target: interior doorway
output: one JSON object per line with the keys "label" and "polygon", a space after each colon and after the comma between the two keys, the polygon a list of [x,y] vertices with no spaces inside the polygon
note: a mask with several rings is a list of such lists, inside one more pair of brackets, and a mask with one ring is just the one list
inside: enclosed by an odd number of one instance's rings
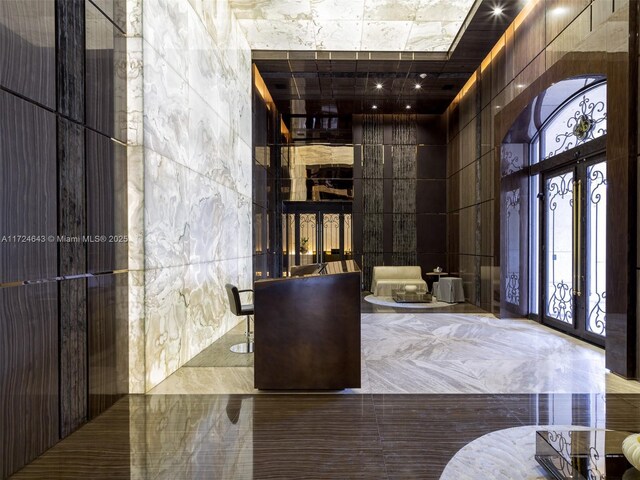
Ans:
{"label": "interior doorway", "polygon": [[606,332],[606,199],[607,177],[606,160],[602,154],[591,158],[545,172],[541,176],[540,194],[541,206],[540,238],[541,266],[540,278],[541,318],[544,323],[604,347]]}
{"label": "interior doorway", "polygon": [[352,236],[352,202],[346,201],[306,202],[285,202],[283,217],[283,237],[284,241],[283,264],[283,272],[288,275],[292,266],[306,265],[334,261],[341,261],[353,259]]}

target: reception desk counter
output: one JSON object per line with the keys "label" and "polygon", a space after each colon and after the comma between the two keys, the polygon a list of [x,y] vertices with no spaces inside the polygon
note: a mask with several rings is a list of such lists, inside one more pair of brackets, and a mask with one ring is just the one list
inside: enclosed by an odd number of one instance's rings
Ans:
{"label": "reception desk counter", "polygon": [[359,388],[361,379],[360,300],[360,272],[344,273],[257,281],[254,286],[255,330],[255,387],[259,389],[277,389],[298,390]]}

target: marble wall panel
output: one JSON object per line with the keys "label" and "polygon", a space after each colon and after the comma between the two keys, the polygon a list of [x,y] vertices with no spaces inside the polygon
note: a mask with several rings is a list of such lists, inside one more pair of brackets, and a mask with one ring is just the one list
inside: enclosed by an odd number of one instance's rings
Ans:
{"label": "marble wall panel", "polygon": [[145,272],[141,270],[134,270],[128,272],[129,297],[128,302],[129,314],[128,312],[129,323],[128,327],[129,331],[129,393],[145,393],[145,314]]}
{"label": "marble wall panel", "polygon": [[144,254],[144,150],[142,146],[138,145],[128,145],[127,150],[127,200],[128,222],[128,266],[130,270],[143,270],[145,261]]}
{"label": "marble wall panel", "polygon": [[144,55],[144,147],[184,165],[188,164],[189,139],[188,120],[189,90],[187,81],[182,78],[145,38],[143,47]]}
{"label": "marble wall panel", "polygon": [[[0,91],[0,137],[2,144],[0,151],[0,191],[2,211],[0,218],[0,231],[3,236],[10,236],[0,243],[0,283],[5,282],[46,279],[55,277],[57,272],[57,246],[52,237],[57,234],[56,173],[56,120],[55,115],[4,91]],[[42,241],[27,241],[25,236],[34,236]]]}
{"label": "marble wall panel", "polygon": [[146,371],[144,389],[150,389],[235,325],[239,319],[230,316],[224,286],[227,282],[250,287],[252,275],[252,160],[251,76],[249,47],[226,1],[208,2],[197,0],[149,0],[144,3],[144,34],[143,49],[144,77],[144,207],[145,304],[144,348],[138,346],[137,351],[145,353]]}
{"label": "marble wall panel", "polygon": [[144,130],[143,126],[144,104],[144,63],[143,42],[142,37],[128,36],[126,39],[126,80],[127,90],[126,107],[127,111],[126,132],[126,144],[131,145],[143,146],[144,141]]}
{"label": "marble wall panel", "polygon": [[126,12],[124,29],[127,33],[126,42],[127,120],[126,127],[127,151],[128,264],[129,268],[128,278],[129,294],[128,300],[129,318],[129,393],[145,393],[145,378],[144,303],[145,293],[144,270],[145,266],[144,243],[144,119],[144,58],[142,32],[142,0],[126,0],[125,6]]}
{"label": "marble wall panel", "polygon": [[246,160],[251,158],[251,149],[237,134],[237,130],[232,129],[228,123],[221,118],[214,108],[203,102],[200,97],[190,93],[189,122],[189,161],[187,165],[197,172],[207,176],[232,190],[245,194],[250,194],[251,171],[246,170],[251,167],[251,162]]}
{"label": "marble wall panel", "polygon": [[0,84],[4,87],[52,109],[56,109],[55,74],[56,55],[55,46],[55,0],[4,0],[0,5]]}
{"label": "marble wall panel", "polygon": [[[146,387],[147,391],[156,385],[242,320],[230,313],[224,285],[228,283],[239,285],[238,260],[224,260],[219,262],[213,262],[150,270],[146,272],[145,332],[146,338],[146,360],[147,372]],[[245,286],[250,283],[250,267],[244,264],[251,259],[243,259],[242,281]]]}
{"label": "marble wall panel", "polygon": [[[143,0],[143,39],[156,50],[157,54],[163,58],[175,71],[188,75],[191,64],[188,54],[189,16],[190,5],[187,0]],[[144,65],[150,65],[146,60]]]}
{"label": "marble wall panel", "polygon": [[186,180],[187,168],[149,149],[145,149],[145,226],[144,230],[145,240],[145,256],[147,268],[157,268],[165,266],[187,265],[189,258],[189,246],[187,233],[190,205],[181,199],[187,198],[188,185]]}
{"label": "marble wall panel", "polygon": [[[241,230],[239,213],[241,205],[240,196],[235,192],[226,188],[206,177],[198,175],[186,169],[185,173],[187,185],[189,186],[188,195],[182,199],[190,204],[187,220],[187,228],[184,234],[188,243],[188,263],[193,264],[217,260],[238,258],[240,254],[239,248],[240,242],[239,234]],[[244,205],[244,213],[248,213],[248,205]],[[250,252],[250,246],[245,252]]]}

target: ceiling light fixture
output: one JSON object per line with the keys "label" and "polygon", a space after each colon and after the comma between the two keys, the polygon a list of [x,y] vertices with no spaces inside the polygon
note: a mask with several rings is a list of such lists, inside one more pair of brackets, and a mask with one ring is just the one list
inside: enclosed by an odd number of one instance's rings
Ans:
{"label": "ceiling light fixture", "polygon": [[421,89],[421,85],[418,83],[415,84],[415,89]]}
{"label": "ceiling light fixture", "polygon": [[503,9],[503,8],[499,6],[495,6],[493,9],[493,12],[492,12],[494,16],[498,16],[502,14],[504,10]]}
{"label": "ceiling light fixture", "polygon": [[375,110],[379,107],[378,106],[374,104],[371,108],[374,110]]}
{"label": "ceiling light fixture", "polygon": [[423,79],[427,78],[427,74],[426,73],[422,73],[418,76]]}
{"label": "ceiling light fixture", "polygon": [[376,85],[376,89],[380,90],[380,89],[384,88],[383,87],[382,83],[377,83]]}
{"label": "ceiling light fixture", "polygon": [[411,105],[406,105],[406,109],[409,110],[411,109]]}

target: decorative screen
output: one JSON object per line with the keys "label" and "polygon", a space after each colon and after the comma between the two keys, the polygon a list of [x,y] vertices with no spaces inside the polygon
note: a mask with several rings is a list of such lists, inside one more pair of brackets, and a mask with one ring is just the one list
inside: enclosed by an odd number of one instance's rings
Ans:
{"label": "decorative screen", "polygon": [[607,130],[607,105],[606,101],[607,89],[607,83],[603,82],[581,92],[559,108],[541,130],[540,135],[540,158],[546,159],[577,146],[588,142],[606,134]]}

